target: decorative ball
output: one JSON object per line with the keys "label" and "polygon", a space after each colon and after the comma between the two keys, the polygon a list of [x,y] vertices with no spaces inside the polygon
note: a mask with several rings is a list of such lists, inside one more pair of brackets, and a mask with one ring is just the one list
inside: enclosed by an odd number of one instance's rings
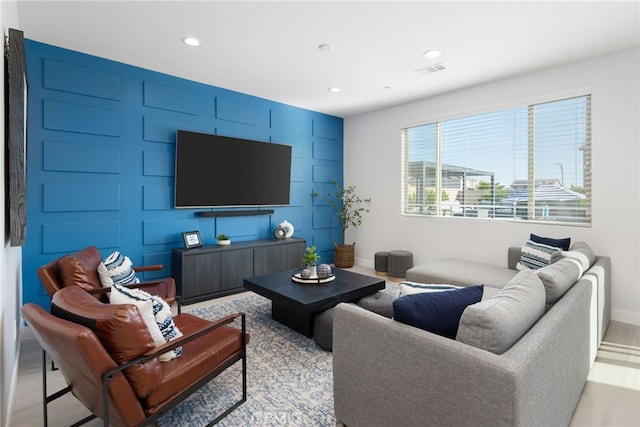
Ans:
{"label": "decorative ball", "polygon": [[317,266],[316,273],[318,277],[318,278],[322,279],[330,277],[332,273],[331,267],[327,264],[321,264]]}
{"label": "decorative ball", "polygon": [[283,238],[287,239],[293,236],[294,230],[294,226],[286,220],[285,220],[281,223],[280,223],[278,227],[282,227],[285,231],[285,237]]}
{"label": "decorative ball", "polygon": [[300,273],[300,277],[304,279],[307,279],[311,277],[311,271],[308,269],[303,269]]}
{"label": "decorative ball", "polygon": [[277,239],[285,239],[286,237],[287,231],[288,230],[281,226],[278,226],[274,231],[274,237]]}

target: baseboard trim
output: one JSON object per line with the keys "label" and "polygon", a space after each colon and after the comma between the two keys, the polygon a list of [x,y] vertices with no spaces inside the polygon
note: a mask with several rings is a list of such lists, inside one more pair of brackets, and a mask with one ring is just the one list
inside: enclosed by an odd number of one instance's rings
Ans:
{"label": "baseboard trim", "polygon": [[636,326],[640,326],[640,313],[633,312],[629,311],[612,308],[611,315],[612,320],[633,325]]}

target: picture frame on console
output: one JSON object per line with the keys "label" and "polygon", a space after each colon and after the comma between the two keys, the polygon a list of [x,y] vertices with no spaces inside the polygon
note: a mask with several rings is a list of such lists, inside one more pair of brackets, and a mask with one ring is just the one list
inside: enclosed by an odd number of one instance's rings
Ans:
{"label": "picture frame on console", "polygon": [[187,249],[195,248],[203,246],[202,245],[202,243],[199,231],[190,231],[188,232],[183,232],[182,234],[186,250]]}

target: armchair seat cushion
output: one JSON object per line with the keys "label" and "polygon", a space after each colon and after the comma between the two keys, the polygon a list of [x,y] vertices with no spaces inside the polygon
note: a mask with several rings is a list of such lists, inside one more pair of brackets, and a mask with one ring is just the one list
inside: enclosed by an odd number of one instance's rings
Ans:
{"label": "armchair seat cushion", "polygon": [[[161,364],[162,374],[162,381],[155,389],[142,400],[142,405],[148,413],[153,413],[159,405],[164,405],[166,401],[179,394],[193,383],[219,368],[227,361],[242,352],[240,337],[242,332],[234,327],[223,326],[208,333],[200,339],[184,343],[181,357],[170,360]],[[184,313],[174,317],[174,321],[177,327],[187,336],[199,330],[210,326],[212,322]],[[249,337],[247,333],[245,342],[249,343]]]}

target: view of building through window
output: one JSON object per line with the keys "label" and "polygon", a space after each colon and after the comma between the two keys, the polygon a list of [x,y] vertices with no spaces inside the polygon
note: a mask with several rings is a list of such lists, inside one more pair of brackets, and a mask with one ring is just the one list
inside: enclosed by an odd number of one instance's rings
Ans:
{"label": "view of building through window", "polygon": [[590,127],[590,95],[513,108],[402,129],[403,171],[402,213],[409,215],[448,216],[467,218],[480,218],[566,222],[591,224]]}

